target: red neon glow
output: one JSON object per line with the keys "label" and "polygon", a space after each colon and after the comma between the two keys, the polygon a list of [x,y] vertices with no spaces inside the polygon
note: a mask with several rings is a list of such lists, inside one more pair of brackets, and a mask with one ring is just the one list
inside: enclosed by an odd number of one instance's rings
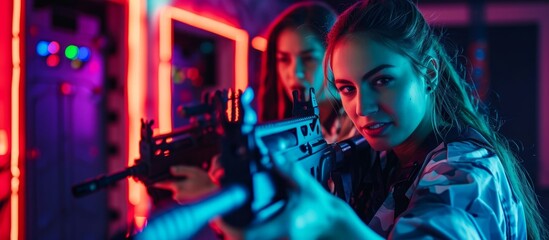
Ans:
{"label": "red neon glow", "polygon": [[28,149],[28,154],[27,158],[28,160],[32,160],[36,159],[40,156],[40,152],[37,148],[33,148],[29,150]]}
{"label": "red neon glow", "polygon": [[239,91],[234,91],[231,89],[229,89],[228,92],[229,99],[228,99],[226,107],[226,111],[227,121],[230,122],[239,122],[240,120],[240,97],[241,95]]}
{"label": "red neon glow", "polygon": [[33,37],[35,37],[38,33],[38,27],[34,26],[30,26],[29,29],[29,34]]}
{"label": "red neon glow", "polygon": [[232,89],[229,89],[228,94],[229,98],[226,104],[226,113],[227,121],[230,122],[234,122],[232,118],[232,110],[233,112],[232,104],[234,99],[231,99],[232,94]]}
{"label": "red neon glow", "polygon": [[51,67],[55,67],[59,65],[60,59],[58,55],[50,55],[46,58],[46,62],[47,66]]}
{"label": "red neon glow", "polygon": [[191,67],[187,69],[187,77],[192,80],[196,81],[200,76],[200,74],[197,68],[193,67]]}
{"label": "red neon glow", "polygon": [[171,65],[173,44],[172,39],[173,35],[172,20],[178,21],[189,25],[235,41],[235,77],[234,88],[244,90],[248,84],[248,47],[249,37],[247,32],[243,30],[215,20],[178,8],[167,6],[160,9],[159,30],[159,55],[158,78],[159,97],[158,101],[159,121],[159,133],[165,133],[170,132],[172,128],[171,98],[172,94],[171,87]]}
{"label": "red neon glow", "polygon": [[[127,103],[128,118],[127,127],[128,125],[127,147],[128,166],[135,165],[135,159],[139,158],[140,119],[144,118],[145,94],[146,78],[147,74],[146,69],[146,38],[147,32],[145,11],[146,13],[146,5],[144,0],[127,0],[128,14],[127,27],[128,63],[126,84],[127,88]],[[148,212],[149,199],[144,186],[132,179],[128,179],[128,200],[129,204],[128,211],[128,220],[130,223],[136,223],[137,230],[143,227],[141,219],[146,219]]]}
{"label": "red neon glow", "polygon": [[147,222],[147,218],[145,217],[137,217],[136,215],[135,219],[135,223],[137,227],[137,228],[141,229],[145,226]]}
{"label": "red neon glow", "polygon": [[8,151],[8,142],[7,131],[4,129],[0,129],[0,156],[6,155]]}
{"label": "red neon glow", "polygon": [[24,232],[19,225],[22,220],[24,215],[19,206],[23,206],[23,198],[19,196],[20,184],[20,178],[23,179],[19,166],[20,152],[20,146],[25,146],[23,136],[26,134],[20,130],[20,126],[24,126],[24,119],[21,119],[20,98],[22,75],[21,71],[22,61],[22,55],[21,42],[23,42],[21,31],[22,22],[23,4],[23,0],[13,0],[12,25],[12,65],[11,98],[11,158],[10,162],[12,178],[11,179],[11,195],[10,199],[11,207],[11,213],[10,240],[19,240],[19,234]]}
{"label": "red neon glow", "polygon": [[62,83],[60,86],[60,90],[61,94],[65,95],[69,95],[72,91],[72,88],[70,84],[68,83]]}
{"label": "red neon glow", "polygon": [[[11,118],[10,111],[10,100],[11,94],[9,86],[11,85],[11,78],[12,62],[10,57],[0,58],[0,87],[0,114],[0,165],[5,166],[9,166],[10,162],[10,155],[8,155],[10,146],[10,122]],[[11,37],[11,27],[12,9],[10,1],[2,1],[0,4],[0,36],[7,36],[5,37],[0,37],[0,52],[9,54],[11,50]],[[0,211],[0,222],[5,223],[6,224],[0,224],[0,238],[5,239],[9,239],[11,224],[11,214],[7,200],[3,211]],[[9,199],[11,187],[11,178],[0,177],[0,199]],[[3,176],[10,174],[4,171]]]}
{"label": "red neon glow", "polygon": [[267,41],[264,37],[256,36],[258,37],[254,37],[251,42],[252,47],[256,49],[257,50],[264,52],[266,49],[267,45]]}

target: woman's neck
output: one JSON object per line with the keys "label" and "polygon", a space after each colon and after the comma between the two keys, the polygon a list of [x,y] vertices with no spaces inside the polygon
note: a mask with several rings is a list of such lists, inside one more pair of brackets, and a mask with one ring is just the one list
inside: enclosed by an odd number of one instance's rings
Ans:
{"label": "woman's neck", "polygon": [[406,167],[411,165],[417,162],[423,161],[427,154],[439,144],[431,125],[429,120],[426,122],[422,122],[418,128],[414,132],[410,137],[401,144],[393,149],[395,154],[399,160],[401,166]]}

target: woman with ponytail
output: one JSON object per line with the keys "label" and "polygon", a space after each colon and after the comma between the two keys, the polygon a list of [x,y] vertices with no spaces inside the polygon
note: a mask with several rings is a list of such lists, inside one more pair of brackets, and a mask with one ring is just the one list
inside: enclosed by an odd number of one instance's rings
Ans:
{"label": "woman with ponytail", "polygon": [[547,231],[539,212],[535,194],[517,158],[509,149],[507,141],[497,133],[491,119],[480,111],[480,103],[466,81],[458,72],[455,65],[415,5],[407,0],[371,0],[356,3],[339,16],[329,35],[324,65],[327,82],[337,90],[347,115],[372,148],[372,156],[364,156],[364,161],[353,168],[351,182],[345,186],[350,193],[348,199],[341,200],[326,192],[304,171],[285,159],[274,159],[278,171],[288,182],[290,196],[284,212],[272,220],[248,229],[246,233],[248,238],[335,239],[375,239],[384,238],[409,239],[547,239]]}

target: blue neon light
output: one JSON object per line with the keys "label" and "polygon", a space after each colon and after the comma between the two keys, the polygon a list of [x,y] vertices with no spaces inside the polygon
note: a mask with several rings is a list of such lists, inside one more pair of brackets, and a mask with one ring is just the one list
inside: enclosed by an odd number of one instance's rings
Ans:
{"label": "blue neon light", "polygon": [[80,47],[78,53],[78,59],[79,59],[84,62],[89,60],[91,55],[90,52],[89,48],[85,47]]}
{"label": "blue neon light", "polygon": [[36,51],[39,56],[43,56],[44,57],[49,55],[48,46],[49,46],[49,42],[45,41],[39,41],[36,46]]}

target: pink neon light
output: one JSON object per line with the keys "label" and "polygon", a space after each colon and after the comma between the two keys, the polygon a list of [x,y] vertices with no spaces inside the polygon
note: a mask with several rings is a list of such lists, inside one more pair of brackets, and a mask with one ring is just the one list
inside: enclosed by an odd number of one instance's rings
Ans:
{"label": "pink neon light", "polygon": [[[139,158],[140,119],[144,117],[145,95],[146,78],[147,74],[146,69],[146,34],[147,28],[145,23],[146,21],[146,5],[144,0],[127,0],[128,14],[127,27],[128,63],[126,84],[127,88],[127,104],[128,118],[127,127],[128,125],[127,147],[128,166],[135,165],[135,159]],[[137,223],[137,229],[142,228],[141,221],[137,222],[136,219],[142,219],[147,217],[147,210],[149,203],[149,199],[144,186],[130,178],[128,181],[128,220],[130,224]]]}
{"label": "pink neon light", "polygon": [[172,94],[171,89],[171,71],[172,49],[173,45],[172,40],[173,29],[172,28],[172,20],[178,21],[189,25],[218,35],[235,41],[235,77],[234,88],[244,90],[248,84],[248,47],[249,37],[246,31],[188,11],[170,6],[166,6],[160,10],[159,29],[159,52],[158,83],[159,93],[158,91],[159,133],[165,133],[170,132],[172,128],[171,98]]}
{"label": "pink neon light", "polygon": [[19,225],[24,216],[19,206],[23,206],[23,198],[20,194],[22,174],[19,167],[20,147],[25,145],[23,137],[25,135],[24,131],[21,131],[20,126],[24,126],[23,119],[20,118],[21,114],[20,98],[22,75],[21,69],[22,63],[21,42],[23,42],[21,31],[22,22],[24,18],[22,17],[24,6],[22,0],[13,0],[12,25],[12,73],[11,96],[11,162],[10,160],[12,178],[11,179],[11,195],[10,199],[11,207],[11,215],[10,240],[17,240],[24,237],[24,233],[23,228]]}
{"label": "pink neon light", "polygon": [[54,41],[53,41],[49,43],[48,48],[48,52],[51,54],[55,54],[59,51],[60,47],[58,42]]}
{"label": "pink neon light", "polygon": [[252,47],[256,49],[257,50],[264,52],[266,49],[267,45],[267,41],[264,37],[256,36],[258,37],[254,37],[251,42]]}

